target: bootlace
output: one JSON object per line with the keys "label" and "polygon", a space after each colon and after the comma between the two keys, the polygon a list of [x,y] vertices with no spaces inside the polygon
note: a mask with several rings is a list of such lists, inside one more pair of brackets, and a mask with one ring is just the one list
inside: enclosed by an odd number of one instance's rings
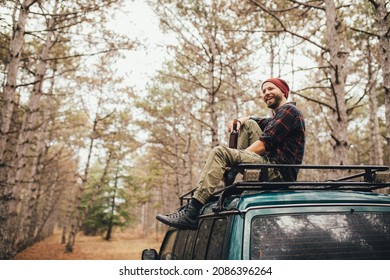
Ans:
{"label": "bootlace", "polygon": [[180,209],[180,207],[177,212],[172,213],[167,216],[170,218],[175,219],[180,218],[186,215],[187,211],[188,211],[188,207],[187,206],[185,207]]}

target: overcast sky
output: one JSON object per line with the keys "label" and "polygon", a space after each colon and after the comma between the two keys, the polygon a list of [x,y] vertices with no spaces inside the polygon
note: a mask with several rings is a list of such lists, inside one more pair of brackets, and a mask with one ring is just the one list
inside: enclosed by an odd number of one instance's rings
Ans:
{"label": "overcast sky", "polygon": [[163,34],[159,28],[159,22],[157,17],[153,12],[150,7],[146,4],[144,0],[139,0],[135,1],[127,2],[126,6],[115,14],[116,18],[113,21],[113,27],[118,31],[129,36],[132,39],[136,39],[146,47],[140,47],[139,50],[129,52],[126,59],[122,60],[118,65],[120,72],[125,74],[131,78],[130,84],[134,84],[137,90],[142,90],[147,82],[157,69],[159,69],[167,54],[163,45],[169,41],[168,36]]}

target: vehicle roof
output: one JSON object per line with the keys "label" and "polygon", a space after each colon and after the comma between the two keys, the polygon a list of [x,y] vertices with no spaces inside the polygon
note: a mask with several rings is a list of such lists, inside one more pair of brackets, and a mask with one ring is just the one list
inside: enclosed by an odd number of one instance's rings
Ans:
{"label": "vehicle roof", "polygon": [[[390,198],[389,194],[380,194],[375,192],[375,190],[390,188],[390,174],[388,166],[366,165],[307,165],[273,164],[239,164],[225,171],[223,188],[214,192],[211,198],[211,202],[203,208],[202,214],[210,214],[227,210],[233,210],[244,211],[250,207],[257,207],[273,205],[302,204],[335,203],[339,204],[343,203],[360,204],[379,204],[390,206]],[[319,172],[326,170],[330,170],[344,176],[333,179],[329,178],[322,181],[273,181],[269,180],[268,176],[270,168],[294,168],[312,170]],[[194,189],[180,196],[181,206],[185,200],[189,202],[195,190]],[[236,176],[239,173],[243,174],[242,180],[238,182]]]}
{"label": "vehicle roof", "polygon": [[[243,211],[251,207],[270,206],[270,205],[279,206],[290,204],[307,204],[330,203],[348,203],[359,204],[363,203],[367,204],[379,204],[390,205],[390,196],[386,194],[380,194],[372,192],[365,192],[347,191],[333,190],[329,191],[321,190],[286,190],[284,191],[274,191],[250,192],[245,192],[241,194],[233,195],[225,200],[224,209],[229,210],[238,210]],[[206,206],[202,214],[212,213],[218,202],[215,201]]]}

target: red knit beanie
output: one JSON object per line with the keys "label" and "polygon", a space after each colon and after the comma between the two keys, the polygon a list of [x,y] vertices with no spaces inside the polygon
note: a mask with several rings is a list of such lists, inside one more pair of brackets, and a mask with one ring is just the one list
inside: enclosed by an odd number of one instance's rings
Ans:
{"label": "red knit beanie", "polygon": [[269,78],[263,82],[262,86],[263,88],[264,83],[269,82],[273,83],[275,85],[283,92],[287,100],[289,92],[289,87],[287,83],[283,80],[279,78]]}

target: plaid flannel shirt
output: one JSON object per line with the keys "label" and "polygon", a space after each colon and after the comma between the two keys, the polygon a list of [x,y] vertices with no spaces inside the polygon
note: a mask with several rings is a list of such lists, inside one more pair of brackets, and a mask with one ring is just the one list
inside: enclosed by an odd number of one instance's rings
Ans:
{"label": "plaid flannel shirt", "polygon": [[[267,155],[271,161],[280,164],[301,164],[303,159],[305,140],[305,123],[302,113],[297,108],[294,103],[288,102],[281,107],[275,110],[273,117],[269,118],[253,118],[259,125],[263,132],[259,139],[265,144],[265,146],[268,152]],[[280,170],[285,180],[291,180],[295,181],[297,178],[298,170],[293,168],[282,168]]]}

